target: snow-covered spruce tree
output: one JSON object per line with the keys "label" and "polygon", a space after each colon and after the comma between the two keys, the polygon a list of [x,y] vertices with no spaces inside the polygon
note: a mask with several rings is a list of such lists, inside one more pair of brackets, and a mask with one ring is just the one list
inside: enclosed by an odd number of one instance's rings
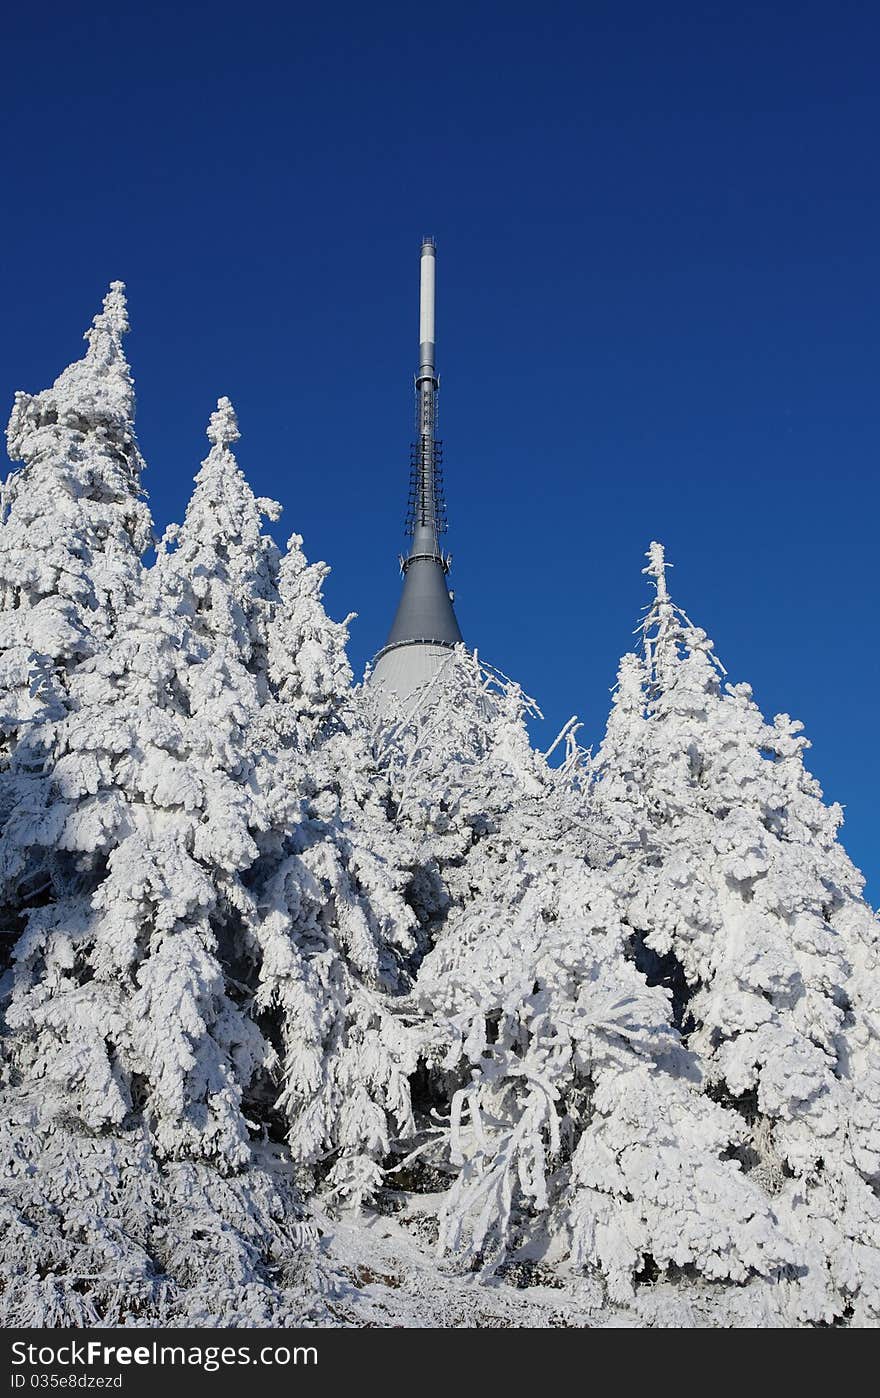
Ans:
{"label": "snow-covered spruce tree", "polygon": [[796,1268],[784,1285],[788,1323],[841,1320],[875,1323],[880,1313],[880,1117],[880,1015],[880,957],[877,918],[861,897],[863,881],[836,838],[843,812],[823,804],[820,786],[804,769],[802,726],[783,714],[767,723],[746,684],[726,685],[711,642],[669,598],[663,549],[654,543],[647,557],[656,595],[643,624],[643,654],[625,658],[608,732],[596,764],[596,813],[622,836],[620,857],[611,872],[624,903],[638,962],[652,980],[670,987],[687,1044],[701,1064],[709,1096],[739,1112],[748,1134],[737,1153],[746,1179],[761,1187],[796,1246]]}
{"label": "snow-covered spruce tree", "polygon": [[[260,819],[242,762],[242,738],[258,705],[254,684],[230,634],[228,646],[209,644],[197,632],[185,579],[163,551],[134,602],[123,613],[114,643],[81,662],[68,681],[73,710],[57,728],[54,760],[34,783],[23,783],[19,803],[12,808],[4,846],[7,869],[40,845],[75,856],[73,869],[57,873],[52,901],[30,915],[15,957],[16,971],[8,1021],[13,1028],[48,1020],[63,1040],[82,1042],[84,1051],[71,1059],[27,1034],[15,1048],[48,1083],[57,1079],[58,1101],[94,1129],[123,1120],[132,1107],[132,1076],[139,1077],[141,1099],[161,1149],[170,1154],[194,1150],[234,1165],[248,1151],[232,1077],[201,1064],[199,1085],[186,1075],[193,1067],[183,1040],[203,1041],[206,1022],[225,1021],[222,976],[214,963],[212,922],[221,883],[249,868],[258,854],[249,827]],[[190,980],[191,1024],[180,1011],[180,975]],[[254,1041],[253,1026],[246,1020],[232,1032],[246,1046]],[[64,947],[77,949],[69,965],[59,958]],[[162,1003],[167,987],[175,1012]],[[200,582],[208,571],[201,560]]]}
{"label": "snow-covered spruce tree", "polygon": [[[389,1137],[409,1120],[406,1045],[398,1024],[384,1010],[384,996],[398,991],[413,918],[399,892],[407,876],[393,864],[394,833],[375,797],[368,755],[349,719],[351,673],[345,653],[348,626],[329,620],[320,595],[327,566],[307,564],[299,535],[293,535],[283,558],[262,528],[262,516],[278,517],[276,503],[255,499],[231,451],[239,433],[232,406],[222,398],[211,423],[212,450],[203,464],[183,527],[168,532],[159,568],[181,588],[182,608],[211,657],[201,669],[211,684],[211,706],[232,705],[240,720],[228,750],[237,759],[235,795],[248,836],[233,875],[218,867],[212,877],[224,904],[224,957],[235,979],[248,986],[254,1013],[279,1054],[245,1091],[247,1114],[284,1133],[296,1164],[316,1168],[333,1196],[356,1202],[372,1193],[378,1178],[376,1161],[389,1150]],[[229,793],[208,795],[205,812],[224,811],[231,799]],[[204,718],[213,725],[213,710],[204,706]],[[212,822],[203,812],[200,833]]]}
{"label": "snow-covered spruce tree", "polygon": [[18,725],[53,717],[64,710],[67,672],[112,634],[118,617],[139,587],[140,559],[151,538],[150,516],[141,491],[142,458],[134,434],[134,389],[121,341],[128,327],[123,283],[114,281],[86,337],[88,349],[84,357],[64,370],[52,387],[34,395],[18,392],[6,435],[11,459],[24,464],[3,485],[0,512],[0,716],[13,737]]}
{"label": "snow-covered spruce tree", "polygon": [[746,1134],[741,1120],[702,1094],[699,1071],[671,1022],[668,992],[649,985],[629,954],[628,931],[605,873],[604,832],[594,828],[588,800],[531,749],[524,723],[528,703],[517,686],[487,674],[475,658],[461,653],[451,660],[419,714],[405,717],[387,757],[393,801],[432,874],[421,881],[421,909],[433,946],[421,965],[410,1005],[423,1015],[418,1134],[405,1169],[428,1163],[450,1183],[439,1204],[439,1247],[466,1263],[477,1257],[486,1273],[517,1259],[536,1259],[595,1276],[615,1302],[633,1302],[635,1282],[650,1269],[689,1268],[706,1279],[772,1278],[791,1258],[791,1249],[766,1197],[727,1156]]}
{"label": "snow-covered spruce tree", "polygon": [[[134,395],[131,374],[121,346],[128,324],[123,283],[115,282],[86,336],[88,353],[62,373],[51,388],[35,395],[17,394],[8,429],[9,455],[24,466],[5,481],[0,498],[0,750],[5,764],[21,730],[27,739],[11,781],[0,774],[0,821],[5,827],[14,789],[20,811],[22,783],[39,782],[53,757],[56,727],[69,708],[68,676],[78,663],[111,637],[120,611],[137,592],[142,567],[141,556],[151,537],[150,518],[141,490],[142,460],[134,434]],[[0,953],[6,956],[20,927],[21,908],[41,902],[52,876],[46,865],[67,860],[45,843],[32,860],[17,863],[13,880],[0,878]]]}
{"label": "snow-covered spruce tree", "polygon": [[[70,712],[56,727],[52,763],[19,787],[7,827],[6,872],[44,846],[70,857],[52,868],[51,896],[27,913],[4,989],[8,1194],[19,1228],[9,1260],[18,1278],[16,1297],[43,1297],[27,1267],[62,1271],[50,1304],[74,1319],[128,1307],[154,1318],[211,1316],[224,1325],[291,1320],[308,1313],[313,1301],[283,1285],[283,1267],[300,1264],[301,1207],[270,1146],[255,1146],[243,1102],[255,1079],[271,1070],[275,1055],[251,1017],[252,988],[234,977],[246,948],[253,901],[245,880],[260,855],[255,838],[266,826],[249,738],[261,702],[244,599],[259,590],[262,556],[253,552],[251,586],[234,565],[254,542],[238,511],[218,513],[213,491],[198,488],[174,553],[163,547],[138,596],[120,615],[114,643],[83,659],[68,678]],[[199,486],[227,471],[244,507],[260,512],[238,477],[228,447],[236,431],[230,407],[222,402],[208,429],[213,445]],[[46,1198],[69,1199],[78,1220],[73,1247],[69,1213],[40,1205],[32,1179],[35,1160],[47,1177]],[[109,1172],[96,1209],[90,1201],[94,1171]],[[8,775],[13,779],[26,742],[21,738]],[[10,1294],[11,1315],[27,1316]]]}
{"label": "snow-covered spruce tree", "polygon": [[277,520],[282,510],[277,501],[255,497],[231,450],[240,435],[236,416],[229,398],[220,398],[207,430],[211,448],[198,473],[183,525],[170,527],[163,537],[161,565],[166,574],[174,574],[184,591],[184,606],[195,632],[210,651],[231,649],[255,680],[260,703],[267,697],[267,632],[269,619],[279,600],[278,590],[280,553],[271,537],[263,532],[262,519]]}
{"label": "snow-covered spruce tree", "polygon": [[381,1181],[380,1166],[396,1136],[411,1132],[409,1077],[415,1065],[413,1042],[404,1022],[393,1013],[393,999],[409,986],[408,963],[414,947],[414,917],[402,895],[408,878],[404,849],[388,817],[375,764],[351,688],[351,675],[345,652],[348,625],[329,621],[321,597],[326,565],[306,563],[300,536],[292,535],[280,567],[277,604],[268,630],[267,655],[271,698],[260,716],[263,756],[259,778],[271,814],[254,891],[260,910],[258,925],[261,961],[257,1002],[282,1056],[282,1090],[278,1105],[286,1122],[286,1140],[306,1179],[318,1183],[331,1202],[356,1205],[372,1198]]}

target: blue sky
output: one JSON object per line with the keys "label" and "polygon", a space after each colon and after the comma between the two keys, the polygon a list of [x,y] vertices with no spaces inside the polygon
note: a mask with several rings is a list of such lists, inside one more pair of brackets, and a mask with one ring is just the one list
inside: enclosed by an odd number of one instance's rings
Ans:
{"label": "blue sky", "polygon": [[876,169],[880,12],[874,4],[445,3],[442,7],[278,4],[121,6],[21,6],[4,19],[6,59],[0,105],[6,138],[0,394],[43,387],[80,349],[80,337],[111,278],[128,282],[141,440],[156,521],[179,519],[205,446],[204,427],[218,394],[229,394],[241,417],[240,460],[256,489],[283,501],[285,524],[334,567],[326,595],[335,615],[356,609],[351,655],[357,668],[381,645],[396,601],[412,410],[419,237],[438,237],[438,350],[456,605],[467,640],[540,699],[548,742],[574,710],[593,741],[601,736],[615,672],[647,595],[640,569],[651,538],[666,542],[674,596],[713,637],[732,680],[749,680],[764,711],[797,714],[814,744],[809,763],[830,797],[847,805],[846,845],[880,900],[877,848],[877,530],[880,207]]}

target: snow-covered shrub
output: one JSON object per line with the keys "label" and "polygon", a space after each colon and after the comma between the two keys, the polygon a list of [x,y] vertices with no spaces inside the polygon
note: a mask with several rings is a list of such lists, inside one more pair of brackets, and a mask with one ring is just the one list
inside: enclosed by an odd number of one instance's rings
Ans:
{"label": "snow-covered shrub", "polygon": [[49,1121],[38,1096],[7,1087],[0,1095],[0,1319],[4,1326],[89,1326],[93,1325],[224,1326],[303,1325],[327,1319],[323,1296],[332,1293],[333,1280],[316,1248],[316,1230],[304,1217],[304,1208],[278,1150],[260,1149],[250,1169],[227,1177],[200,1161],[159,1162],[145,1120],[135,1116],[120,1130],[90,1133],[60,1118]]}

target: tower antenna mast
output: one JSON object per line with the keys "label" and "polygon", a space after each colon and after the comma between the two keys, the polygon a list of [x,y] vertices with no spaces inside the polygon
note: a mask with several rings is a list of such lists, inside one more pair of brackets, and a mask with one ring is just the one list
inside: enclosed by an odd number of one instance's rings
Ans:
{"label": "tower antenna mast", "polygon": [[446,582],[450,559],[441,551],[440,536],[447,529],[442,479],[442,445],[437,436],[437,401],[439,386],[435,355],[436,245],[433,237],[422,239],[420,262],[419,361],[416,379],[416,439],[411,447],[409,508],[406,527],[411,539],[408,555],[401,560],[404,583],[399,605],[386,644],[376,657],[371,683],[395,692],[404,700],[430,680],[462,638]]}
{"label": "tower antenna mast", "polygon": [[411,480],[407,533],[413,538],[409,556],[402,561],[404,573],[415,558],[425,557],[436,558],[447,573],[448,561],[441,551],[439,537],[447,528],[442,485],[442,443],[437,436],[439,378],[436,373],[435,348],[436,248],[433,238],[424,238],[421,247],[420,271],[419,369],[416,378],[416,438],[411,451]]}

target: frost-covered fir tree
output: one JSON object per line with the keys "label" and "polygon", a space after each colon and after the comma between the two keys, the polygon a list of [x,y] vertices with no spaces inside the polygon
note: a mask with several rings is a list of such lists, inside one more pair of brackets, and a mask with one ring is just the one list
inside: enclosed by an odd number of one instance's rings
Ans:
{"label": "frost-covered fir tree", "polygon": [[[411,915],[400,894],[406,875],[393,864],[393,832],[372,793],[368,756],[351,721],[346,625],[329,620],[320,595],[327,566],[307,563],[299,535],[293,535],[283,558],[262,528],[262,516],[277,517],[278,505],[254,497],[231,452],[239,430],[229,400],[221,400],[210,426],[211,450],[201,469],[183,527],[170,531],[159,569],[182,588],[182,608],[211,656],[212,705],[236,704],[242,721],[228,748],[237,758],[238,796],[248,831],[247,874],[232,881],[222,869],[213,876],[227,909],[224,949],[236,977],[254,986],[253,1011],[280,1054],[274,1091],[262,1073],[248,1111],[286,1122],[286,1137],[296,1163],[319,1167],[335,1196],[358,1200],[376,1188],[377,1161],[408,1114],[407,1049],[397,1024],[383,1010],[383,997],[398,990],[403,958],[411,943]],[[223,811],[225,803],[218,792],[207,797],[205,812]],[[213,712],[204,711],[205,720],[216,729]]]}
{"label": "frost-covered fir tree", "polygon": [[381,1165],[397,1136],[411,1133],[409,1076],[415,1066],[412,1039],[391,1003],[409,985],[408,962],[414,948],[414,917],[403,896],[409,875],[404,849],[387,814],[382,787],[359,711],[351,696],[351,673],[345,653],[347,623],[331,623],[322,604],[325,564],[307,564],[299,535],[292,535],[278,574],[278,599],[268,631],[267,650],[270,699],[261,716],[264,757],[259,777],[272,817],[257,885],[261,958],[258,1005],[275,1029],[282,1056],[282,1090],[278,1105],[287,1123],[287,1140],[294,1159],[335,1203],[356,1204],[372,1199],[381,1182]]}
{"label": "frost-covered fir tree", "polygon": [[647,1268],[688,1268],[708,1279],[773,1278],[791,1259],[791,1248],[766,1198],[728,1157],[745,1133],[735,1114],[704,1098],[698,1068],[672,1025],[668,993],[648,983],[634,961],[621,911],[605,873],[604,831],[595,827],[588,801],[530,747],[524,721],[528,703],[517,686],[489,674],[464,652],[451,661],[420,714],[405,716],[387,758],[395,809],[423,853],[420,910],[431,942],[408,1006],[421,1016],[417,1136],[402,1171],[430,1165],[447,1185],[439,1203],[439,1250],[489,1271],[525,1260],[549,1263],[574,1276],[589,1274],[614,1302],[633,1302],[634,1286]]}
{"label": "frost-covered fir tree", "polygon": [[[19,799],[10,812],[5,864],[13,876],[16,856],[26,863],[35,844],[58,853],[52,899],[31,914],[15,953],[14,988],[7,1021],[23,1032],[16,1053],[45,1082],[47,1101],[57,1091],[58,1105],[93,1129],[125,1120],[138,1098],[162,1152],[205,1154],[233,1166],[247,1156],[247,1131],[240,1114],[241,1079],[230,1062],[238,1054],[246,1081],[261,1053],[252,1023],[229,1004],[214,945],[233,883],[257,858],[250,827],[259,823],[242,741],[259,699],[232,630],[225,646],[200,636],[181,575],[163,554],[122,618],[112,645],[83,660],[68,680],[73,710],[58,727],[54,761],[37,774],[20,772],[19,749],[8,776],[20,779]],[[198,579],[210,575],[202,558]]]}
{"label": "frost-covered fir tree", "polygon": [[[311,1304],[286,1295],[272,1270],[296,1261],[302,1234],[298,1196],[254,1136],[244,1105],[256,1079],[270,1072],[276,1055],[252,1018],[253,989],[236,975],[255,943],[252,928],[254,902],[245,882],[260,854],[255,837],[267,827],[250,736],[261,704],[249,615],[261,600],[263,558],[249,530],[260,510],[238,475],[228,445],[236,434],[231,408],[222,402],[208,429],[213,446],[199,483],[227,471],[227,496],[237,489],[239,506],[224,516],[199,488],[180,533],[178,554],[163,549],[135,599],[122,611],[112,644],[93,650],[68,676],[69,712],[53,726],[52,759],[24,764],[28,742],[20,740],[5,776],[10,810],[3,856],[7,880],[40,849],[51,852],[49,883],[38,906],[22,909],[23,928],[5,984],[4,1050],[10,1191],[34,1246],[16,1261],[22,1296],[33,1291],[28,1267],[69,1263],[56,1289],[74,1318],[83,1248],[65,1248],[55,1233],[70,1231],[64,1217],[51,1226],[33,1191],[33,1160],[50,1176],[47,1193],[75,1200],[89,1257],[121,1257],[124,1305],[143,1305],[149,1315],[189,1316],[209,1298],[217,1323],[245,1323],[307,1313]],[[90,1294],[100,1315],[113,1303],[112,1274],[97,1263]],[[99,1212],[90,1203],[89,1172],[111,1170]],[[251,553],[251,580],[235,564]]]}
{"label": "frost-covered fir tree", "polygon": [[112,634],[118,617],[138,589],[141,557],[151,538],[150,518],[141,488],[142,461],[134,431],[134,394],[132,378],[121,344],[128,325],[123,283],[114,281],[86,337],[88,349],[84,357],[64,370],[52,387],[36,394],[17,393],[7,433],[10,458],[23,464],[3,485],[0,519],[0,718],[12,737],[19,726],[64,709],[67,672]]}
{"label": "frost-covered fir tree", "polygon": [[643,653],[623,661],[616,701],[596,767],[596,809],[623,842],[611,876],[623,896],[633,944],[649,978],[670,988],[687,1044],[699,1061],[710,1097],[737,1110],[748,1132],[737,1152],[745,1177],[762,1188],[796,1247],[796,1267],[786,1285],[785,1315],[790,1321],[876,1320],[880,1306],[880,1157],[878,1057],[880,962],[877,918],[861,897],[863,882],[836,838],[843,812],[824,804],[820,787],[804,768],[802,726],[784,714],[766,722],[745,684],[726,684],[711,642],[669,598],[662,547],[652,544],[647,569],[656,593],[643,625]]}
{"label": "frost-covered fir tree", "polygon": [[279,552],[272,538],[263,532],[262,519],[277,520],[282,509],[275,500],[255,497],[231,450],[240,435],[237,419],[229,398],[220,398],[207,430],[211,448],[198,473],[183,525],[170,527],[163,536],[163,569],[174,573],[186,590],[185,606],[195,630],[210,649],[231,647],[255,677],[261,703],[267,695],[267,624],[272,610],[278,603]]}

